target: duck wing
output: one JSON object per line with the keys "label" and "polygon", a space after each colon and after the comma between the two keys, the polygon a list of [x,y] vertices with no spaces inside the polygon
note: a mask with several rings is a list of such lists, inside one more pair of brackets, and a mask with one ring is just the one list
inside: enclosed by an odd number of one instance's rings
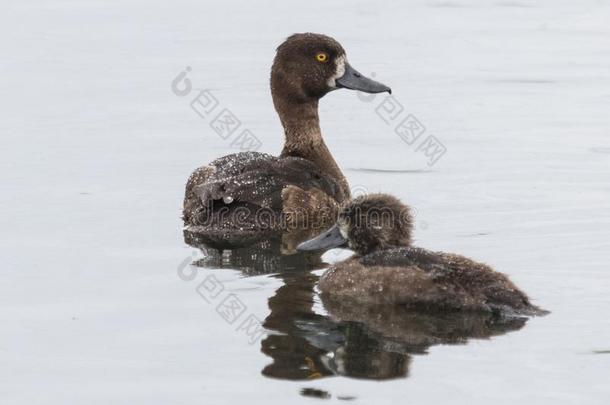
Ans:
{"label": "duck wing", "polygon": [[297,157],[277,157],[262,153],[254,152],[243,152],[222,157],[213,161],[209,166],[209,175],[201,182],[193,187],[193,191],[204,205],[209,205],[212,201],[222,200],[226,205],[234,202],[247,204],[265,208],[270,208],[277,211],[282,210],[282,190],[289,185],[296,186],[304,190],[317,189],[336,199],[340,198],[342,191],[339,183],[320,170],[310,161]]}

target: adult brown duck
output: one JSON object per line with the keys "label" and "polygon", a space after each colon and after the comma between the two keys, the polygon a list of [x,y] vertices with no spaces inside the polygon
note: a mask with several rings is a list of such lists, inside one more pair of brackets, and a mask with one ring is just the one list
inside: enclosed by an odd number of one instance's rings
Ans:
{"label": "adult brown duck", "polygon": [[315,221],[320,221],[320,213],[334,221],[337,205],[350,198],[348,183],[322,138],[319,121],[318,101],[330,91],[345,88],[370,93],[391,92],[389,87],[365,77],[350,66],[343,48],[335,39],[320,34],[304,33],[292,35],[278,47],[271,71],[271,91],[274,104],[284,129],[285,141],[283,149],[279,157],[257,152],[244,152],[224,156],[194,171],[187,182],[183,208],[183,219],[187,230],[206,236],[211,241],[223,241],[231,245],[287,226],[308,226]]}

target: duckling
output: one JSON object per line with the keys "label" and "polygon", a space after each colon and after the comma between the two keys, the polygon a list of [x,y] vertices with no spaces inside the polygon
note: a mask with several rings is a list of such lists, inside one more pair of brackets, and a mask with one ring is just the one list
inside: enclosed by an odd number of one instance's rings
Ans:
{"label": "duckling", "polygon": [[[335,39],[321,34],[302,33],[290,36],[278,47],[271,71],[271,91],[274,105],[284,129],[285,141],[283,149],[279,157],[257,152],[244,152],[224,156],[194,171],[187,182],[183,207],[183,218],[186,228],[225,240],[233,233],[253,235],[276,228],[280,217],[288,217],[288,221],[296,221],[295,211],[301,213],[301,217],[312,219],[320,211],[335,213],[327,227],[334,221],[338,204],[350,198],[348,183],[323,140],[319,124],[318,101],[330,91],[343,88],[370,93],[391,92],[390,88],[366,77],[354,69],[347,61],[345,50]],[[272,224],[267,223],[262,226],[256,215],[271,218]]]}
{"label": "duckling", "polygon": [[408,207],[395,197],[385,194],[373,194],[359,197],[342,205],[335,225],[317,237],[302,243],[296,249],[300,251],[311,251],[342,247],[348,247],[355,251],[355,255],[344,261],[331,266],[320,279],[319,288],[323,296],[370,304],[398,304],[414,309],[437,310],[457,310],[516,315],[541,315],[547,312],[533,305],[526,294],[517,288],[506,275],[495,271],[489,266],[456,254],[432,251],[411,246],[413,220]]}

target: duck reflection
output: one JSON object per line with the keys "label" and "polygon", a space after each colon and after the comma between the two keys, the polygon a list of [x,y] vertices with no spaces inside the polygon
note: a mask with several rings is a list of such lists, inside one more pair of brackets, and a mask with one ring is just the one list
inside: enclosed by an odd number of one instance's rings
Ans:
{"label": "duck reflection", "polygon": [[268,238],[256,240],[250,240],[240,246],[233,243],[226,245],[211,242],[203,236],[184,230],[184,239],[187,244],[202,251],[203,257],[192,264],[204,268],[228,268],[238,270],[245,274],[250,276],[277,273],[293,270],[310,270],[324,267],[321,257],[321,253],[313,252],[296,252],[296,245],[305,240],[309,236],[313,235],[320,230],[313,230],[298,236],[294,234],[276,235]]}
{"label": "duck reflection", "polygon": [[228,250],[216,245],[207,245],[196,237],[185,233],[185,241],[203,252],[204,258],[196,261],[194,265],[207,268],[227,268],[240,270],[247,275],[267,274],[284,282],[268,300],[269,314],[262,323],[269,334],[261,342],[261,351],[272,359],[263,369],[261,374],[274,378],[294,380],[306,380],[338,375],[356,378],[383,380],[408,376],[413,355],[425,354],[430,346],[441,344],[465,344],[471,339],[485,339],[520,329],[525,325],[527,318],[505,317],[490,314],[418,312],[395,306],[372,306],[352,305],[343,301],[320,297],[315,291],[319,276],[311,271],[325,266],[319,254],[286,254],[286,247],[281,238],[255,242],[249,245]]}

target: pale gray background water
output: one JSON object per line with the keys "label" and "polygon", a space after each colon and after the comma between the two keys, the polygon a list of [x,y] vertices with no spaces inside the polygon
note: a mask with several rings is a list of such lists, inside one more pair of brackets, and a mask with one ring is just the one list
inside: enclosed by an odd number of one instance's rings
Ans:
{"label": "pale gray background water", "polygon": [[[610,7],[608,1],[417,1],[377,4],[361,1],[319,2],[227,2],[175,1],[163,5],[145,1],[14,1],[4,2],[0,14],[0,109],[1,250],[3,263],[0,279],[0,395],[4,404],[115,403],[144,404],[309,403],[316,400],[298,395],[303,387],[317,388],[362,404],[407,402],[420,404],[605,403],[609,397],[610,339],[610,204],[610,68]],[[282,283],[272,276],[247,277],[233,270],[200,270],[195,281],[181,281],[175,271],[194,251],[183,243],[179,216],[185,179],[196,166],[235,150],[189,108],[189,99],[172,94],[169,83],[188,65],[194,87],[209,88],[263,143],[261,150],[278,154],[282,143],[281,128],[273,110],[268,88],[269,70],[275,47],[291,32],[324,32],[341,40],[354,67],[392,86],[396,99],[448,148],[446,154],[430,169],[422,153],[405,144],[374,111],[382,96],[367,104],[350,91],[335,92],[321,102],[322,127],[328,144],[352,185],[362,190],[392,192],[417,209],[416,243],[426,247],[458,252],[489,263],[508,275],[552,315],[531,320],[522,330],[488,340],[475,340],[461,346],[436,346],[411,361],[409,377],[380,382],[339,377],[294,382],[264,377],[260,371],[271,361],[195,293],[196,284],[213,273],[261,319],[268,315],[267,300]],[[324,259],[334,262],[346,253],[329,252]]]}

